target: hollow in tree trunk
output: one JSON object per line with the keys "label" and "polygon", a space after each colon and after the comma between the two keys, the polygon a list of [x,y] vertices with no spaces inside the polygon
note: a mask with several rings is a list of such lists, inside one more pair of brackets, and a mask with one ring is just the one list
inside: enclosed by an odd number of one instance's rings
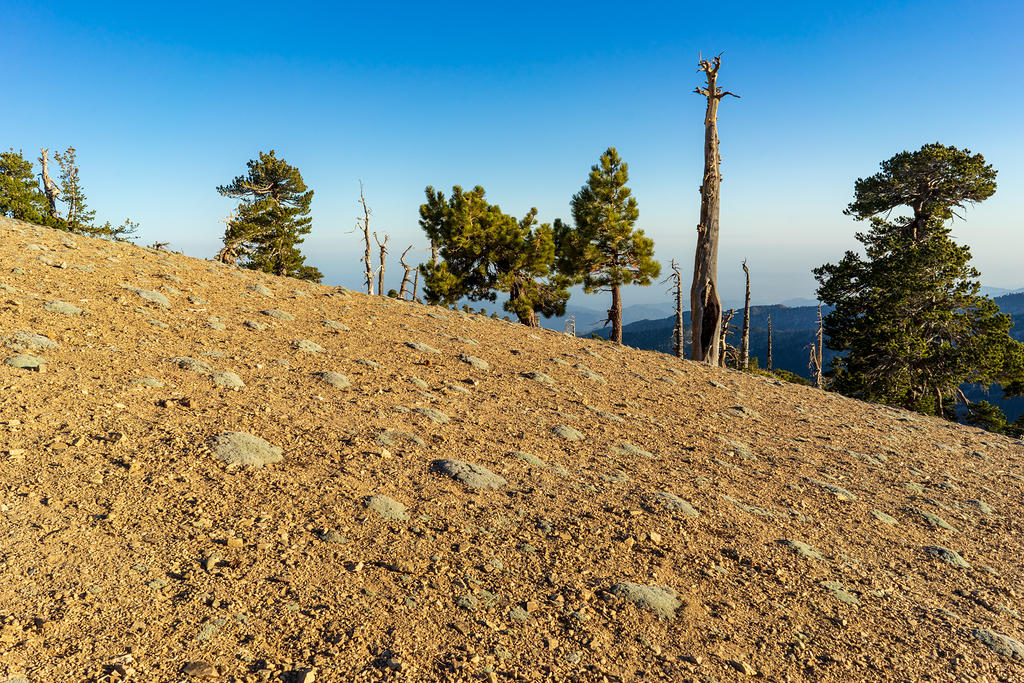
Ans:
{"label": "hollow in tree trunk", "polygon": [[711,60],[699,59],[699,70],[704,72],[708,83],[705,88],[698,87],[694,92],[705,96],[707,100],[705,120],[704,173],[701,188],[701,206],[693,281],[691,288],[691,330],[692,336],[691,359],[714,365],[719,365],[722,305],[717,285],[717,266],[719,235],[720,189],[721,184],[719,142],[717,131],[717,112],[719,101],[727,95],[739,96],[717,87],[717,77],[720,66],[720,55]]}

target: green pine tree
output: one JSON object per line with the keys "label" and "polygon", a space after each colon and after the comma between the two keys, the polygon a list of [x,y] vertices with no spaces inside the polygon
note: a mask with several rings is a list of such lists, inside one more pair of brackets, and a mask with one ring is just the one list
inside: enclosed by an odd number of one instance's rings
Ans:
{"label": "green pine tree", "polygon": [[33,171],[33,163],[23,157],[22,153],[11,150],[0,154],[0,216],[6,217],[42,225],[49,225],[47,198],[40,188],[38,180]]}
{"label": "green pine tree", "polygon": [[613,146],[601,156],[599,164],[593,166],[587,183],[571,200],[574,229],[557,220],[554,228],[556,242],[559,246],[558,270],[575,282],[582,283],[586,292],[611,291],[612,305],[608,312],[608,319],[612,325],[611,342],[622,343],[622,315],[621,286],[633,284],[647,286],[660,272],[660,264],[653,260],[654,242],[635,227],[639,214],[637,202],[626,185],[628,181],[628,165],[621,160]]}
{"label": "green pine tree", "polygon": [[241,200],[235,213],[228,222],[223,240],[225,249],[242,258],[243,267],[281,276],[287,276],[318,282],[322,279],[322,273],[316,268],[305,264],[305,258],[298,247],[311,229],[310,206],[314,192],[306,186],[298,169],[275,156],[275,151],[267,153],[259,152],[258,160],[249,160],[247,174],[235,178],[230,184],[218,186],[217,190],[221,195]]}
{"label": "green pine tree", "polygon": [[61,168],[60,179],[61,192],[60,199],[65,205],[64,217],[56,221],[51,221],[55,226],[73,233],[125,241],[137,232],[138,224],[129,219],[119,226],[115,226],[108,221],[101,225],[96,224],[96,212],[88,207],[86,196],[80,180],[80,172],[77,162],[77,153],[75,147],[69,147],[64,153],[54,151],[54,158]]}
{"label": "green pine tree", "polygon": [[[869,231],[855,235],[864,246],[865,256],[849,251],[838,264],[826,264],[813,271],[819,284],[818,299],[836,308],[824,319],[828,347],[842,353],[832,365],[833,388],[846,395],[935,415],[952,416],[951,407],[959,400],[967,402],[959,388],[963,383],[1008,384],[1024,376],[1024,345],[1010,338],[1011,319],[990,299],[980,295],[979,272],[970,265],[970,249],[953,241],[949,223],[964,206],[981,201],[995,193],[995,171],[981,155],[935,143],[914,152],[903,152],[882,163],[880,173],[855,183],[855,199],[845,211],[856,219],[870,221]],[[976,419],[991,421],[991,411],[981,406],[975,410]],[[909,215],[890,216],[902,210]]]}
{"label": "green pine tree", "polygon": [[468,192],[455,185],[450,198],[430,187],[426,188],[427,202],[420,207],[420,224],[430,241],[437,247],[440,260],[419,266],[425,281],[425,295],[428,302],[452,305],[462,299],[496,301],[496,292],[509,293],[503,309],[515,315],[522,324],[537,326],[538,313],[546,317],[564,314],[568,293],[565,279],[552,272],[555,255],[554,233],[549,223],[538,225],[535,207],[521,221],[501,211],[500,207],[486,202],[484,189],[479,186]]}

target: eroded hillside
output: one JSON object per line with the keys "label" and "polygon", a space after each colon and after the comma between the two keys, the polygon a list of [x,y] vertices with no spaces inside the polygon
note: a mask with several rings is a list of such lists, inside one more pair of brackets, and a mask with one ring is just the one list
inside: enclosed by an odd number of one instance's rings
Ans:
{"label": "eroded hillside", "polygon": [[[761,378],[470,315],[229,268],[219,264],[0,221],[0,415],[0,680],[56,681],[477,680],[683,681],[1024,680],[1024,523],[1024,444],[976,430]],[[264,457],[263,467],[230,462]]]}

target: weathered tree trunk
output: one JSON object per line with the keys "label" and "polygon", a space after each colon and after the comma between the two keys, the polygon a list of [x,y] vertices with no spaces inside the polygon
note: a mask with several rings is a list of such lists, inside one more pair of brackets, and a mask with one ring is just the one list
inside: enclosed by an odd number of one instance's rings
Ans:
{"label": "weathered tree trunk", "polygon": [[691,327],[692,337],[691,358],[712,365],[719,364],[720,347],[720,331],[722,307],[717,284],[717,266],[719,235],[720,189],[721,178],[720,171],[719,139],[717,133],[717,110],[719,102],[724,96],[734,94],[723,90],[716,85],[720,62],[720,55],[711,60],[699,59],[699,69],[705,73],[707,80],[706,88],[697,87],[695,92],[707,98],[705,122],[705,165],[701,191],[701,208],[691,296]]}
{"label": "weathered tree trunk", "polygon": [[816,339],[811,352],[811,361],[813,368],[814,383],[816,388],[820,389],[824,389],[823,366],[823,328],[822,307],[820,301],[818,307],[818,315]]}
{"label": "weathered tree trunk", "polygon": [[39,160],[41,165],[44,190],[48,203],[48,213],[51,218],[59,217],[56,207],[56,201],[61,192],[60,187],[53,181],[48,172],[48,148],[41,148],[41,154]]}
{"label": "weathered tree trunk", "polygon": [[437,258],[438,250],[435,242],[432,240],[430,244],[431,252],[431,261],[432,265],[437,265]]}
{"label": "weathered tree trunk", "polygon": [[723,368],[727,367],[726,361],[728,348],[727,337],[730,327],[730,323],[735,313],[735,309],[730,309],[721,324],[720,335],[718,342],[720,351],[719,356],[718,365]]}
{"label": "weathered tree trunk", "polygon": [[413,284],[412,301],[417,303],[418,299],[418,286],[419,270],[417,269],[415,270]]}
{"label": "weathered tree trunk", "polygon": [[676,299],[675,312],[674,341],[674,354],[681,359],[684,355],[684,339],[683,306],[681,275],[679,268],[673,259],[671,265],[675,282],[675,295]]}
{"label": "weathered tree trunk", "polygon": [[749,370],[749,343],[750,321],[750,300],[751,296],[750,283],[750,273],[745,259],[741,265],[745,274],[746,283],[744,311],[741,338],[739,364],[741,370]]}
{"label": "weathered tree trunk", "polygon": [[612,297],[612,305],[608,312],[608,321],[611,322],[612,328],[610,339],[613,343],[622,344],[622,314],[621,289],[619,285],[613,285],[611,289]]}
{"label": "weathered tree trunk", "polygon": [[773,330],[771,317],[769,313],[767,317],[768,333],[766,368],[770,372],[773,368],[773,360],[772,356],[773,350]]}
{"label": "weathered tree trunk", "polygon": [[364,196],[363,185],[360,179],[360,201],[363,207],[364,217],[360,219],[357,217],[357,227],[361,227],[364,238],[364,269],[365,283],[367,294],[373,295],[373,272],[371,256],[371,248],[369,224],[370,216],[372,212],[368,207]]}
{"label": "weathered tree trunk", "polygon": [[376,232],[374,232],[373,236],[379,248],[379,254],[380,264],[378,272],[378,294],[385,297],[384,286],[385,260],[387,252],[387,244],[389,237],[386,233],[382,244]]}
{"label": "weathered tree trunk", "polygon": [[405,255],[413,248],[411,244],[400,256],[400,264],[404,267],[404,272],[399,293],[399,298],[404,300],[407,292],[407,288],[410,280],[410,274],[413,269],[405,261]]}

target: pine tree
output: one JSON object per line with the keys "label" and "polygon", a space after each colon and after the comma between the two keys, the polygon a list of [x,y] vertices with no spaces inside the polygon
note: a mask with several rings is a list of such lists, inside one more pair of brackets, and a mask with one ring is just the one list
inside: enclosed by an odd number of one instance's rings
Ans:
{"label": "pine tree", "polygon": [[74,233],[125,241],[137,232],[139,224],[129,219],[119,226],[115,226],[108,221],[101,225],[96,225],[96,212],[88,207],[86,196],[80,180],[80,171],[77,161],[77,153],[75,147],[69,147],[64,153],[54,151],[54,158],[60,166],[60,199],[65,205],[64,217],[56,221],[56,227]]}
{"label": "pine tree", "polygon": [[23,157],[22,153],[11,150],[0,154],[0,216],[6,217],[42,225],[49,225],[47,210],[47,200],[33,171],[33,163]]}
{"label": "pine tree", "polygon": [[269,153],[259,152],[259,159],[247,162],[247,175],[238,176],[228,185],[218,186],[217,190],[221,195],[241,200],[232,219],[228,221],[223,240],[225,247],[243,259],[241,266],[268,273],[318,282],[322,279],[321,271],[304,263],[305,259],[298,247],[311,229],[312,219],[309,215],[313,191],[307,188],[298,169],[275,156],[273,149]]}
{"label": "pine tree", "polygon": [[[953,241],[949,223],[964,206],[984,200],[995,192],[995,171],[980,154],[934,143],[918,151],[901,153],[882,163],[880,173],[855,183],[855,198],[845,213],[870,223],[869,231],[855,235],[865,248],[864,256],[849,251],[838,264],[827,264],[813,271],[819,283],[818,299],[836,308],[823,320],[828,348],[844,353],[832,365],[833,388],[855,398],[899,406],[928,414],[947,416],[956,400],[967,401],[959,387],[965,383],[1006,384],[1024,377],[1024,345],[1008,336],[1012,322],[990,298],[980,296],[979,272],[970,265],[970,249]],[[910,215],[889,216],[901,209],[909,209]]]}
{"label": "pine tree", "polygon": [[522,324],[537,326],[539,313],[546,317],[563,314],[569,295],[565,280],[552,271],[555,258],[554,232],[550,224],[538,224],[536,207],[519,220],[486,201],[484,188],[478,186],[467,192],[455,185],[449,198],[432,187],[426,188],[427,202],[420,207],[420,224],[440,258],[419,266],[424,276],[427,302],[453,305],[462,299],[496,301],[496,291],[510,294],[503,308],[516,316]]}
{"label": "pine tree", "polygon": [[654,242],[634,226],[640,216],[637,203],[626,184],[628,180],[628,165],[621,160],[615,148],[611,147],[602,155],[598,164],[592,166],[588,181],[571,200],[574,229],[558,220],[555,224],[555,236],[560,248],[558,270],[577,283],[582,283],[586,292],[605,291],[612,293],[612,305],[608,312],[608,322],[612,324],[611,342],[622,343],[622,315],[621,286],[633,284],[647,286],[660,272],[660,264],[653,260]]}
{"label": "pine tree", "polygon": [[61,199],[65,204],[65,209],[63,221],[65,229],[73,233],[86,234],[95,234],[95,211],[89,209],[84,191],[80,182],[80,173],[76,158],[76,149],[69,146],[65,152],[54,151],[54,157],[61,169],[60,175]]}

